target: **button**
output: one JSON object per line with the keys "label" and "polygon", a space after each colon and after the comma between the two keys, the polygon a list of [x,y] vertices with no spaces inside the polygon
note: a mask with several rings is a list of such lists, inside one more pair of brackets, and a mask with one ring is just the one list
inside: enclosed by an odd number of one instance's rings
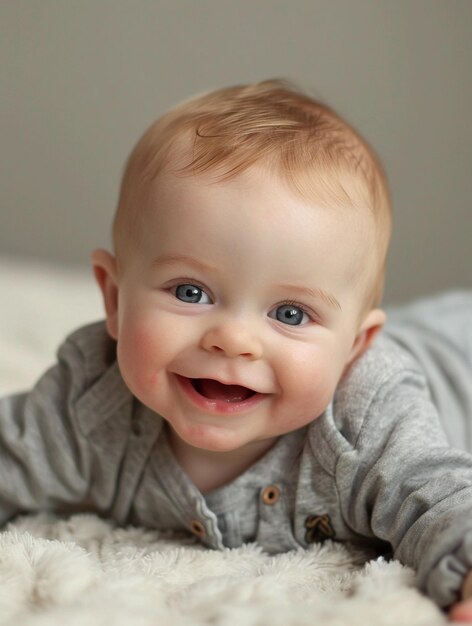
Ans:
{"label": "button", "polygon": [[275,485],[270,485],[263,489],[262,494],[262,499],[265,505],[272,505],[276,504],[279,500],[281,495],[280,489]]}
{"label": "button", "polygon": [[335,533],[330,517],[327,513],[322,515],[311,515],[306,518],[305,523],[307,530],[305,537],[308,544],[322,542],[328,539],[334,539]]}
{"label": "button", "polygon": [[202,538],[206,535],[206,531],[205,528],[202,523],[198,520],[194,520],[190,522],[190,529],[193,534],[200,538]]}

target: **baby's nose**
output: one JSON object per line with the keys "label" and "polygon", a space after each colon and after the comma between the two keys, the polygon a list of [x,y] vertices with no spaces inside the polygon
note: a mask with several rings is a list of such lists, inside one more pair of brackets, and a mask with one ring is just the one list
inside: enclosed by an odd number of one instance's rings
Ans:
{"label": "baby's nose", "polygon": [[261,341],[257,336],[242,325],[237,323],[227,323],[214,326],[204,334],[202,338],[201,345],[207,352],[222,353],[229,358],[234,358],[242,356],[251,360],[256,360],[262,357],[263,350]]}

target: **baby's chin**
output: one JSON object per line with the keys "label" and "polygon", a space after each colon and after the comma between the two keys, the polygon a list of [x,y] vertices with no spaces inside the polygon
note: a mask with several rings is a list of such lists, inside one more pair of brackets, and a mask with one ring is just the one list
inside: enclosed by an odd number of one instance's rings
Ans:
{"label": "baby's chin", "polygon": [[251,457],[260,456],[273,446],[279,437],[257,438],[252,439],[246,434],[230,432],[221,426],[196,425],[183,429],[179,429],[170,421],[166,420],[168,437],[172,447],[183,452],[201,453],[201,455],[235,457]]}

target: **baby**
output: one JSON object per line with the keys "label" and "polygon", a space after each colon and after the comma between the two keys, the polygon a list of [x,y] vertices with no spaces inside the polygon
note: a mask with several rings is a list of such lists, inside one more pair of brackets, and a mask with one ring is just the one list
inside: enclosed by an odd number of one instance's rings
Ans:
{"label": "baby", "polygon": [[472,619],[472,517],[472,456],[460,448],[469,448],[466,417],[472,416],[472,294],[452,294],[393,312],[387,328],[380,304],[391,224],[390,197],[379,160],[359,134],[329,108],[281,81],[266,81],[258,84],[224,89],[187,101],[160,118],[141,138],[127,162],[114,224],[114,255],[102,249],[93,254],[94,271],[104,299],[106,320],[75,331],[58,350],[58,364],[44,375],[31,392],[0,400],[0,522],[27,511],[50,510],[63,514],[78,510],[94,511],[126,523],[195,534],[207,546],[218,549],[255,541],[272,554],[330,539],[392,549],[395,557],[417,569],[419,585],[442,607],[452,607],[455,619]]}

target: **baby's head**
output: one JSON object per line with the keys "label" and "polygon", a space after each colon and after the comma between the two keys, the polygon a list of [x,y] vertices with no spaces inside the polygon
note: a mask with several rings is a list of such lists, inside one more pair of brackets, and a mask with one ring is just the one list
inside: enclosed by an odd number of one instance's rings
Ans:
{"label": "baby's head", "polygon": [[114,227],[115,257],[102,250],[94,254],[95,273],[104,296],[109,334],[117,340],[118,363],[126,384],[141,401],[168,421],[175,448],[227,452],[245,449],[246,459],[254,459],[281,434],[301,427],[319,416],[329,403],[342,376],[370,344],[385,320],[379,307],[390,228],[390,200],[382,168],[366,142],[332,110],[277,80],[220,90],[181,104],[158,120],[141,138],[131,155],[125,171]]}
{"label": "baby's head", "polygon": [[124,175],[113,230],[114,247],[119,261],[126,256],[126,251],[133,251],[134,234],[147,215],[142,209],[160,172],[168,171],[178,177],[203,175],[215,181],[229,181],[256,165],[265,168],[287,184],[293,192],[306,200],[328,207],[351,207],[353,212],[368,211],[375,225],[375,239],[367,267],[361,268],[366,274],[365,310],[379,305],[383,292],[386,256],[391,232],[391,201],[384,171],[374,151],[356,131],[327,106],[303,93],[284,81],[270,80],[256,84],[232,87],[207,93],[180,104],[158,119],[144,134],[130,155]]}

